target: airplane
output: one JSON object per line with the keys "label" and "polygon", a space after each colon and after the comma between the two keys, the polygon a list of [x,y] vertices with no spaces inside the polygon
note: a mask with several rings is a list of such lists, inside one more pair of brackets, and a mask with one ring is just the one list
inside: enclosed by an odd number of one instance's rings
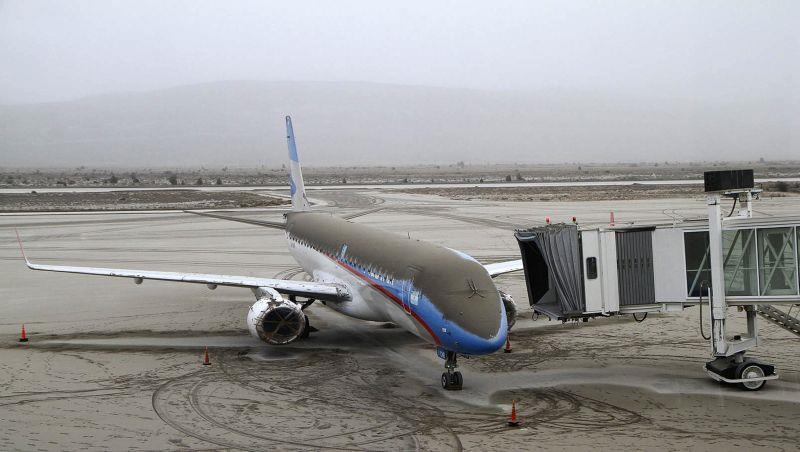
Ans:
{"label": "airplane", "polygon": [[291,211],[284,214],[284,222],[263,221],[198,212],[190,213],[284,230],[290,253],[312,280],[308,282],[239,276],[36,264],[27,259],[18,233],[19,246],[27,267],[36,270],[131,278],[139,285],[145,280],[156,280],[206,284],[212,290],[219,286],[250,287],[256,299],[245,319],[251,335],[269,344],[282,345],[307,337],[311,328],[303,310],[316,301],[347,316],[370,321],[392,322],[434,346],[439,357],[445,360],[445,370],[440,379],[445,390],[462,390],[464,377],[457,369],[457,357],[490,354],[501,348],[515,319],[516,307],[513,298],[495,286],[493,278],[499,275],[523,269],[521,259],[484,265],[465,253],[435,244],[395,234],[349,221],[374,210],[338,217],[312,210],[306,193],[291,120],[287,115],[286,126],[290,164],[289,181],[291,197]]}

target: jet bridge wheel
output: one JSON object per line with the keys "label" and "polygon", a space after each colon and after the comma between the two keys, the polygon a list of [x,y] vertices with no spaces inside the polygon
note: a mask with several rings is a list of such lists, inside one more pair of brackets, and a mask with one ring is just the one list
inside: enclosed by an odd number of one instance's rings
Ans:
{"label": "jet bridge wheel", "polygon": [[[738,379],[763,378],[765,375],[764,371],[758,364],[751,364],[742,367],[737,376]],[[760,381],[739,382],[739,387],[745,390],[752,391],[757,391],[763,388],[766,383],[766,380],[758,380]]]}

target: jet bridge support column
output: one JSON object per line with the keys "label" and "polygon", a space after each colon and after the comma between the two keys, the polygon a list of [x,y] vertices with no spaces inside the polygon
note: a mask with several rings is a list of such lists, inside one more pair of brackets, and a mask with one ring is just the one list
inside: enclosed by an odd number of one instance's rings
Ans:
{"label": "jet bridge support column", "polygon": [[712,331],[711,339],[713,361],[706,363],[705,368],[710,377],[718,381],[738,384],[742,388],[748,390],[757,390],[762,388],[767,380],[778,378],[773,365],[761,363],[751,358],[744,358],[745,351],[758,344],[758,337],[756,311],[751,305],[746,308],[747,322],[747,334],[742,336],[735,336],[729,341],[726,336],[727,303],[726,299],[722,231],[723,221],[720,203],[722,198],[719,193],[710,193],[707,198],[709,230],[709,252],[711,272],[711,287],[710,296]]}
{"label": "jet bridge support column", "polygon": [[736,355],[736,361],[741,362],[742,356],[747,349],[758,345],[758,336],[756,312],[753,308],[746,309],[747,321],[747,333],[743,336],[735,336],[733,341],[727,341],[726,336],[727,300],[726,302],[722,231],[723,221],[721,214],[721,198],[719,194],[708,195],[709,233],[709,248],[712,286],[710,290],[712,330],[712,352],[714,357],[728,357]]}
{"label": "jet bridge support column", "polygon": [[714,356],[726,356],[727,346],[725,336],[725,325],[727,313],[727,304],[725,298],[725,290],[722,245],[722,225],[720,204],[721,198],[718,194],[712,194],[707,197],[709,222],[709,248],[711,272],[711,285],[712,289],[710,294],[712,327],[712,348]]}

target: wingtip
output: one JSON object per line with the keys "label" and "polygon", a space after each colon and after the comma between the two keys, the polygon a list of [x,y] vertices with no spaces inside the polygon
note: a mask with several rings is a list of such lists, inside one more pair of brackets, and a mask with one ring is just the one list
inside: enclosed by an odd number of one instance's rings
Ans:
{"label": "wingtip", "polygon": [[25,261],[26,265],[30,267],[30,263],[25,253],[23,245],[17,228],[14,228],[18,243],[22,256]]}

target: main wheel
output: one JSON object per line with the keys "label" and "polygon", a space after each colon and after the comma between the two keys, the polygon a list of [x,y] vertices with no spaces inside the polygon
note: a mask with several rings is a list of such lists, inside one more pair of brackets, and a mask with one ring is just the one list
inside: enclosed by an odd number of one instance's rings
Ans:
{"label": "main wheel", "polygon": [[[743,379],[756,378],[761,378],[765,376],[763,369],[759,366],[751,363],[743,368],[740,373],[739,378]],[[751,391],[756,391],[762,389],[767,381],[765,380],[760,380],[758,381],[743,382],[739,383],[740,388]]]}

